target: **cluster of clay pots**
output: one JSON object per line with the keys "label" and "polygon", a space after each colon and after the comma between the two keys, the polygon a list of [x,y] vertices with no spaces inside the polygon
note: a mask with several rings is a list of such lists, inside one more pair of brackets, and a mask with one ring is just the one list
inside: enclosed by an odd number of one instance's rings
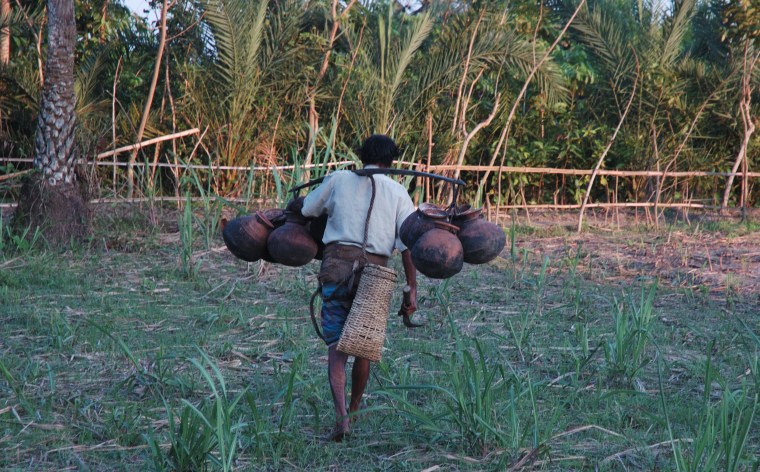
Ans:
{"label": "cluster of clay pots", "polygon": [[268,209],[234,219],[225,223],[222,232],[224,242],[232,254],[245,261],[252,262],[262,259],[266,261],[295,267],[304,265],[316,258],[320,260],[323,248],[322,239],[326,225],[327,216],[311,219],[301,216],[299,200],[294,200],[284,209]]}
{"label": "cluster of clay pots", "polygon": [[443,279],[451,277],[461,271],[464,262],[471,264],[482,264],[494,260],[505,246],[506,238],[504,231],[497,225],[484,219],[480,209],[474,209],[466,205],[447,210],[428,203],[424,203],[405,220],[400,229],[400,239],[411,251],[412,259],[416,268],[425,275],[432,278]]}

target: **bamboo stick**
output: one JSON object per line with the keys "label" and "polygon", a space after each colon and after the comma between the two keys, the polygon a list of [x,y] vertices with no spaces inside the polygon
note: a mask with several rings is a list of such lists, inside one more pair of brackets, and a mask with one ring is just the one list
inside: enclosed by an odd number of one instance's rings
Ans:
{"label": "bamboo stick", "polygon": [[29,173],[33,171],[35,169],[30,169],[22,171],[13,173],[0,176],[0,181],[9,180]]}
{"label": "bamboo stick", "polygon": [[[722,177],[737,176],[744,175],[740,172],[688,171],[651,171],[637,170],[629,171],[625,170],[599,169],[597,175],[615,176],[622,177],[659,177],[663,178],[674,177],[710,177],[715,176]],[[506,173],[545,174],[568,175],[591,175],[594,169],[573,169],[519,166],[484,166],[464,165],[459,167],[460,171],[481,172],[487,171],[492,172],[501,170]],[[456,165],[431,165],[429,168],[431,172],[457,169]],[[760,172],[750,172],[748,176],[756,178],[760,176]]]}
{"label": "bamboo stick", "polygon": [[[292,170],[298,167],[302,168],[307,166],[284,165],[282,166],[223,166],[192,164],[181,165],[180,163],[179,167],[185,170],[195,169],[198,170],[225,170],[252,171]],[[129,164],[125,162],[95,162],[81,160],[77,163],[82,164],[107,167],[112,166],[123,167]],[[0,158],[0,162],[4,162],[32,163],[32,158]],[[329,167],[343,165],[354,164],[354,161],[341,161],[337,162],[332,162],[325,164]],[[158,167],[176,167],[177,165],[173,163],[158,163]],[[313,164],[307,167],[313,168],[322,166],[322,164]],[[138,161],[135,166],[145,166],[146,164]]]}
{"label": "bamboo stick", "polygon": [[[599,169],[596,176],[637,177],[683,178],[696,177],[717,177],[744,176],[744,172],[684,171],[656,171]],[[589,175],[593,174],[593,169],[576,169],[512,166],[484,166],[464,165],[459,167],[461,171],[472,172],[499,171],[500,169],[505,173],[525,174],[572,175]],[[240,171],[277,169],[278,170],[293,170],[295,165],[277,166],[257,166],[252,168],[248,166],[180,165],[179,167],[187,169],[236,170]],[[172,135],[168,135],[114,150],[118,153],[128,151],[134,146],[145,146],[170,139],[198,133],[199,129],[194,129]],[[426,172],[437,173],[444,171],[457,169],[457,165],[427,165],[423,163],[404,163],[413,168],[424,168]],[[127,166],[125,162],[86,162],[80,159],[79,163],[83,164],[103,166]],[[0,158],[0,162],[32,163],[32,158],[14,158],[7,157]],[[330,166],[354,164],[353,161],[342,161],[326,164]],[[747,172],[747,178],[760,178],[760,172]],[[99,158],[111,156],[114,151],[108,151],[95,156]],[[176,166],[173,164],[159,163],[159,166]],[[144,165],[138,162],[134,165]],[[311,164],[310,168],[317,167]]]}
{"label": "bamboo stick", "polygon": [[[136,141],[141,141],[146,127],[155,92],[166,43],[167,19],[169,4],[169,0],[163,0],[161,14],[160,35],[156,61],[143,112],[137,133]],[[134,148],[130,156],[127,174],[128,196],[132,197],[134,189],[134,175],[133,170],[139,148]]]}
{"label": "bamboo stick", "polygon": [[[169,202],[186,201],[185,197],[164,196],[166,197],[145,197],[126,199],[128,198],[109,198],[95,199],[88,202],[96,204],[107,203],[141,203],[150,201],[157,202]],[[654,202],[629,202],[625,203],[588,203],[585,208],[598,208],[602,209],[609,208],[650,208],[654,206]],[[697,203],[659,203],[660,208],[702,209],[707,210],[720,210],[722,207],[718,205],[712,205]],[[576,210],[580,208],[580,204],[533,204],[527,206],[531,210]],[[252,200],[247,200],[243,198],[225,198],[227,201],[239,203],[248,203],[252,202],[261,203],[266,203],[266,199],[261,198]],[[520,209],[524,210],[526,205],[522,204],[514,204],[510,205],[503,205],[500,209],[507,210]],[[15,203],[0,203],[0,208],[12,208],[18,205]],[[192,197],[191,201],[205,201],[206,197]],[[491,206],[490,201],[486,201],[485,206],[490,210]]]}
{"label": "bamboo stick", "polygon": [[[124,152],[133,150],[164,141],[178,138],[194,134],[197,134],[201,131],[197,128],[194,128],[180,132],[169,134],[126,146],[121,147],[95,155],[97,160]],[[135,163],[136,166],[138,163]]]}

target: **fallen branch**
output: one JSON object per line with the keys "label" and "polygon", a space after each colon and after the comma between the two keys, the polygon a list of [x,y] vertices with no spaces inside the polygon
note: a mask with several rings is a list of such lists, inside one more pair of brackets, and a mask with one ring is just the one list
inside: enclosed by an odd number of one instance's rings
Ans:
{"label": "fallen branch", "polygon": [[610,435],[625,439],[626,439],[624,435],[593,424],[589,424],[591,425],[586,425],[577,427],[557,434],[553,436],[549,441],[550,442],[562,437],[572,435],[584,431],[594,429]]}
{"label": "fallen branch", "polygon": [[670,446],[676,443],[689,443],[693,442],[693,439],[674,439],[646,446],[633,447],[607,457],[599,463],[603,465],[626,455],[643,450],[649,450],[654,449],[665,446]]}

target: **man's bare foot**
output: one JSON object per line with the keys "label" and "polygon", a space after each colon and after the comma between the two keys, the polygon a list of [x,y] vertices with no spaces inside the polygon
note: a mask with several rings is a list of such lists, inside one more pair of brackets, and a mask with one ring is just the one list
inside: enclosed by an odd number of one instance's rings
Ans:
{"label": "man's bare foot", "polygon": [[331,442],[341,443],[344,439],[349,437],[351,433],[350,432],[350,428],[348,424],[343,425],[339,424],[336,424],[334,430],[327,436],[326,441]]}
{"label": "man's bare foot", "polygon": [[363,404],[359,406],[350,406],[349,411],[349,415],[350,423],[353,423],[357,421],[361,415],[360,413],[359,413],[362,408]]}

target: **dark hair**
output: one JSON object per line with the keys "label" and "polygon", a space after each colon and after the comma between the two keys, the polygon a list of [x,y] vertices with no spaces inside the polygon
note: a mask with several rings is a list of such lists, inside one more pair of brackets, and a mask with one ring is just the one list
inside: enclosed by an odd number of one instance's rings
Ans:
{"label": "dark hair", "polygon": [[357,149],[360,159],[364,165],[378,165],[390,167],[394,159],[401,155],[401,151],[390,137],[376,134],[369,137],[365,140],[361,148]]}

